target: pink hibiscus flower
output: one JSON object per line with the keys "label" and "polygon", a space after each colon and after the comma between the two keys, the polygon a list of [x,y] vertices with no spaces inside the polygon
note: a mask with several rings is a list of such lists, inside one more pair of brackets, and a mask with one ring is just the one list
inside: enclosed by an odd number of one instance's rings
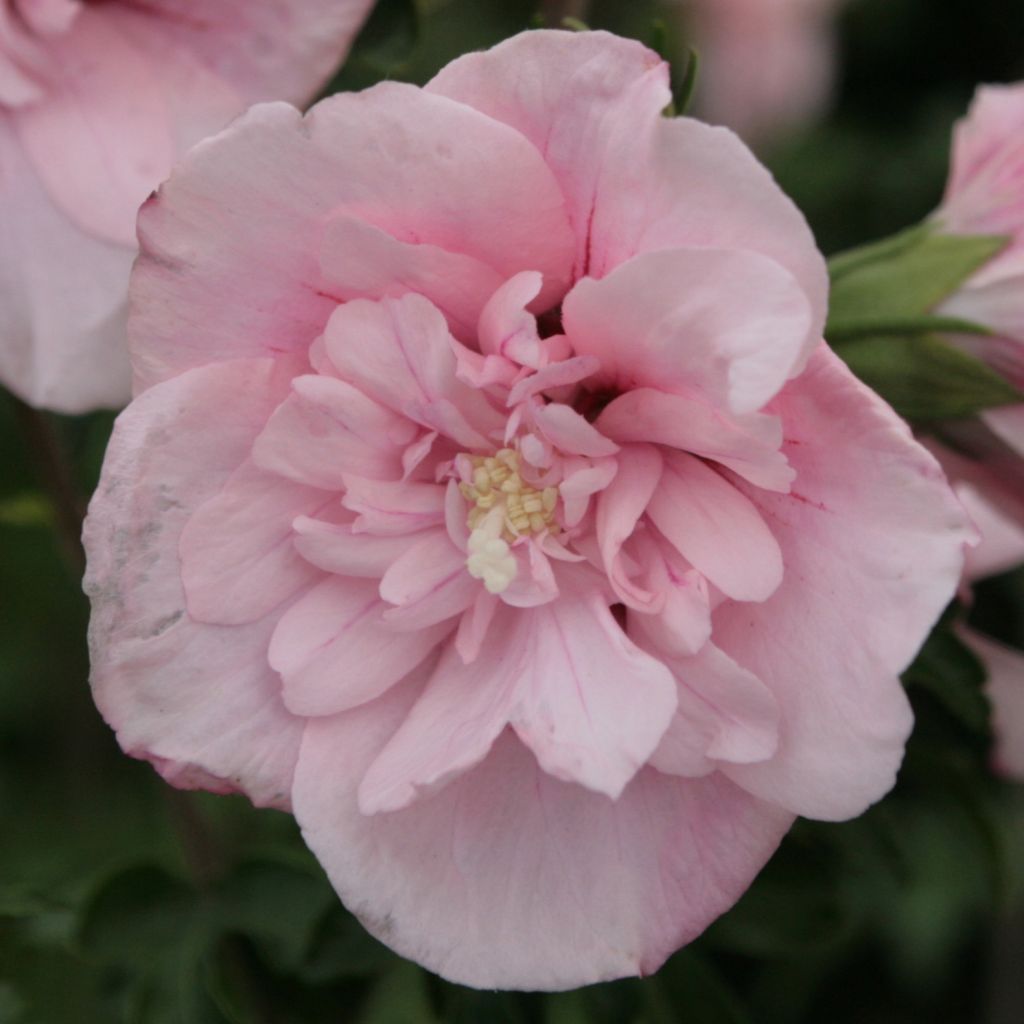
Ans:
{"label": "pink hibiscus flower", "polygon": [[300,103],[307,101],[337,67],[373,0],[110,0],[0,0],[0,207],[4,226],[0,262],[0,381],[30,403],[66,412],[124,405],[130,394],[124,331],[126,284],[136,251],[135,220],[138,207],[190,145],[221,128],[254,101],[281,98]]}
{"label": "pink hibiscus flower", "polygon": [[771,141],[798,129],[821,114],[830,100],[834,83],[836,59],[836,19],[843,0],[692,0],[680,4],[685,14],[692,10],[691,24],[687,26],[703,62],[697,102],[702,116],[735,129],[745,138],[757,142]]}
{"label": "pink hibiscus flower", "polygon": [[[1019,389],[1024,390],[1024,84],[980,88],[967,116],[958,124],[954,137],[951,172],[944,201],[934,217],[945,232],[971,235],[988,234],[1009,236],[1007,248],[984,266],[939,308],[939,312],[981,324],[993,330],[991,336],[959,336],[955,342],[989,364]],[[1024,563],[1024,404],[1013,404],[983,411],[976,421],[949,425],[945,432],[958,451],[937,450],[982,533],[982,542],[968,560],[966,579],[969,583]],[[994,711],[993,724],[997,739],[995,762],[1000,770],[1024,780],[1024,654],[1002,646],[975,632],[966,632],[965,636],[985,662],[990,674],[989,691]]]}
{"label": "pink hibiscus flower", "polygon": [[291,808],[343,900],[382,941],[452,980],[485,987],[562,988],[652,970],[738,898],[799,813],[834,820],[857,814],[892,785],[912,718],[897,677],[956,588],[969,529],[935,461],[820,342],[827,290],[825,268],[801,215],[730,132],[660,115],[669,100],[666,65],[640,45],[601,33],[531,32],[455,61],[424,89],[391,83],[319,103],[305,119],[287,105],[263,105],[193,152],[142,211],[131,328],[138,396],[118,422],[87,526],[95,698],[128,753],[150,759],[174,785],[245,791],[256,803]]}

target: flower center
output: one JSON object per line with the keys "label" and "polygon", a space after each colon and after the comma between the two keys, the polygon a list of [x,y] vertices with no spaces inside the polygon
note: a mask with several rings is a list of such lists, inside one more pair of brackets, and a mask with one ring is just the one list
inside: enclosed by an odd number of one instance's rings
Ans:
{"label": "flower center", "polygon": [[518,566],[509,546],[521,538],[539,534],[555,528],[554,515],[559,496],[557,487],[536,488],[523,480],[520,471],[520,456],[514,449],[503,448],[491,456],[463,456],[461,492],[470,505],[467,517],[469,530],[467,568],[471,575],[482,580],[488,592],[498,594],[505,590],[515,577]]}

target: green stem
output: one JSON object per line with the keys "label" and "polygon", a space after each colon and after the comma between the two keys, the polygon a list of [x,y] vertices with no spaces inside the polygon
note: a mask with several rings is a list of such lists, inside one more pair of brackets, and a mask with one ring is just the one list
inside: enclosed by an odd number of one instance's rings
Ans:
{"label": "green stem", "polygon": [[77,575],[81,576],[85,567],[85,556],[81,538],[85,507],[85,503],[78,490],[71,465],[58,435],[48,415],[26,404],[16,397],[11,395],[16,417],[35,472],[44,491],[52,504],[57,531],[65,554]]}

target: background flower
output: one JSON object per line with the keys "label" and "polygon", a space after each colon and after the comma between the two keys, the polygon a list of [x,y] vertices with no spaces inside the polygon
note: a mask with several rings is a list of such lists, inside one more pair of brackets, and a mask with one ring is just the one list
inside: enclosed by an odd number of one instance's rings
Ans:
{"label": "background flower", "polygon": [[700,54],[702,68],[697,98],[699,113],[711,122],[725,124],[753,143],[773,142],[820,116],[830,102],[836,73],[837,45],[835,19],[844,0],[691,0],[679,0],[687,35]]}
{"label": "background flower", "polygon": [[372,0],[306,0],[279,2],[222,0],[85,3],[74,0],[1,0],[0,11],[0,207],[4,228],[0,260],[0,380],[28,402],[65,412],[124,405],[129,396],[124,326],[127,277],[135,252],[135,216],[139,205],[189,146],[217,130],[254,101],[281,98],[304,104],[339,65]]}
{"label": "background flower", "polygon": [[244,791],[257,802],[291,807],[342,897],[381,940],[447,977],[478,986],[561,988],[653,969],[738,897],[798,813],[833,820],[858,814],[892,785],[912,718],[898,677],[955,588],[969,529],[934,460],[820,342],[826,302],[824,266],[802,217],[731,132],[660,116],[669,99],[666,65],[644,47],[601,33],[528,33],[449,65],[423,91],[392,83],[318,104],[304,120],[286,105],[261,106],[190,156],[142,212],[130,327],[138,398],[119,420],[87,527],[95,697],[127,752],[150,759],[175,785]]}
{"label": "background flower", "polygon": [[[938,308],[938,312],[983,325],[991,335],[963,335],[955,342],[987,363],[1018,389],[1024,390],[1024,84],[982,87],[955,131],[950,176],[944,200],[935,217],[944,233],[1006,236],[1007,244]],[[1024,404],[1011,404],[985,410],[972,422],[948,424],[939,431],[957,451],[940,450],[940,456],[982,531],[982,544],[968,559],[968,579],[973,582],[1012,569],[1024,562]],[[1024,655],[975,632],[964,634],[986,664],[991,677],[988,690],[994,705],[994,724],[999,742],[995,761],[1005,771],[1024,779]]]}

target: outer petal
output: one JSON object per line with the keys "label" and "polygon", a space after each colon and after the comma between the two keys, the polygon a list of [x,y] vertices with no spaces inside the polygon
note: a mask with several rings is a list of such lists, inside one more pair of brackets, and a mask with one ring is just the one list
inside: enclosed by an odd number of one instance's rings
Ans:
{"label": "outer petal", "polygon": [[468,54],[446,66],[425,88],[459,100],[517,129],[535,145],[554,172],[563,191],[576,240],[575,277],[587,274],[591,223],[608,147],[632,127],[655,120],[671,100],[667,66],[659,56],[637,43],[602,32],[543,31],[523,33],[483,53]]}
{"label": "outer petal", "polygon": [[232,83],[250,102],[281,98],[300,105],[308,101],[337,67],[373,5],[373,0],[277,0],[273,3],[253,3],[249,0],[147,0],[143,10],[117,10],[118,17],[152,39],[155,51],[160,43],[165,51],[170,38],[222,78]]}
{"label": "outer petal", "polygon": [[[174,156],[174,143],[167,115],[163,84],[155,67],[103,11],[93,7],[84,9],[70,32],[50,37],[46,43],[50,73],[45,100],[17,109],[12,116],[19,138],[52,199],[81,229],[97,238],[127,246],[134,244],[134,214],[152,188],[169,172]],[[227,114],[209,127],[213,130],[222,126]],[[69,173],[68,154],[73,154],[74,173]]]}
{"label": "outer petal", "polygon": [[779,391],[800,359],[812,319],[808,300],[797,281],[778,264],[755,253],[696,249],[674,249],[640,255],[610,272],[604,279],[582,279],[566,298],[563,309],[564,328],[577,354],[595,356],[602,366],[598,377],[624,391],[640,386],[699,396],[734,413],[754,413]]}
{"label": "outer petal", "polygon": [[[134,277],[135,311],[130,326],[139,383],[142,387],[195,363],[284,349],[306,352],[340,298],[326,291],[317,241],[330,217],[340,214],[356,217],[404,241],[422,242],[479,259],[506,277],[524,269],[539,269],[556,289],[563,288],[571,260],[571,239],[558,186],[534,149],[520,135],[463,105],[395,83],[384,83],[362,93],[336,95],[320,103],[304,118],[285,105],[257,106],[217,137],[192,150],[172,178],[140,213],[139,230],[143,252]],[[210,228],[210,210],[217,211],[216,231]]]}
{"label": "outer petal", "polygon": [[964,629],[960,634],[982,660],[988,673],[987,692],[992,705],[992,725],[996,743],[993,755],[993,767],[1000,773],[1018,781],[1024,781],[1024,653],[1012,649],[972,630]]}
{"label": "outer petal", "polygon": [[658,118],[626,126],[600,179],[591,231],[590,275],[598,278],[637,253],[677,247],[705,247],[749,250],[767,256],[789,271],[804,290],[813,311],[803,351],[806,358],[820,341],[827,311],[828,277],[824,261],[803,216],[743,143],[727,129],[715,128],[687,118]]}
{"label": "outer petal", "polygon": [[83,535],[90,562],[84,585],[94,605],[90,629],[93,692],[98,705],[127,753],[151,760],[174,785],[244,791],[257,803],[287,806],[301,726],[281,705],[279,680],[266,663],[266,647],[273,622],[267,618],[243,627],[210,626],[193,621],[187,613],[176,540],[194,508],[219,488],[242,459],[269,412],[287,393],[287,373],[278,372],[269,360],[235,362],[193,371],[139,398],[118,420]]}
{"label": "outer petal", "polygon": [[836,820],[858,814],[891,787],[913,719],[898,677],[956,589],[963,564],[963,547],[975,538],[935,459],[912,440],[907,427],[822,345],[802,377],[785,389],[777,408],[786,426],[785,450],[798,475],[791,495],[746,490],[770,523],[783,552],[785,575],[779,590],[763,605],[722,605],[715,614],[715,643],[773,690],[781,711],[779,751],[769,763],[726,769],[731,777],[749,790],[807,816]]}
{"label": "outer petal", "polygon": [[356,803],[357,782],[404,717],[416,690],[409,692],[394,691],[372,706],[307,726],[294,794],[296,813],[306,838],[345,902],[379,939],[452,981],[487,988],[562,989],[633,974],[648,974],[735,901],[774,849],[792,820],[786,813],[755,800],[719,776],[686,782],[645,769],[616,801],[549,777],[515,738],[506,731],[483,762],[432,797],[398,813],[366,817]]}

